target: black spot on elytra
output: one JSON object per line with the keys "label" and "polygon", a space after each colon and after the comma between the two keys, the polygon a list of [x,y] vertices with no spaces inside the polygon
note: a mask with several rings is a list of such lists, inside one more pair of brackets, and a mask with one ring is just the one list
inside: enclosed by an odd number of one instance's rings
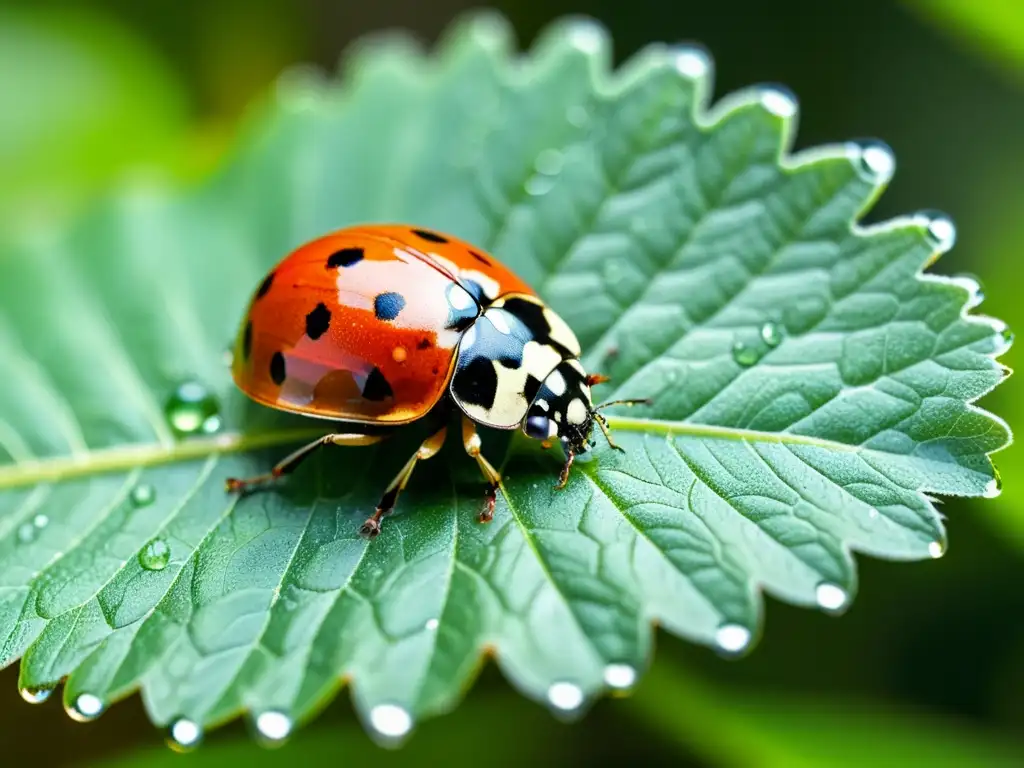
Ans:
{"label": "black spot on elytra", "polygon": [[324,303],[319,303],[306,317],[306,334],[313,340],[317,340],[328,330],[331,319],[331,314],[327,307]]}
{"label": "black spot on elytra", "polygon": [[476,251],[470,250],[469,252],[471,256],[488,267],[492,266],[491,261],[483,255]]}
{"label": "black spot on elytra", "polygon": [[450,241],[445,237],[436,233],[427,230],[417,229],[410,230],[416,235],[422,239],[431,242],[444,244]]}
{"label": "black spot on elytra", "polygon": [[283,384],[286,378],[286,367],[284,355],[279,351],[274,353],[270,365],[270,375],[273,382],[279,386]]}
{"label": "black spot on elytra", "polygon": [[374,300],[374,309],[377,319],[384,321],[390,321],[395,319],[407,303],[401,294],[394,292],[386,292],[377,295]]}
{"label": "black spot on elytra", "polygon": [[467,292],[473,297],[477,304],[484,306],[490,304],[490,300],[485,294],[482,286],[477,281],[463,278],[461,283]]}
{"label": "black spot on elytra", "polygon": [[543,313],[543,307],[535,303],[519,298],[508,298],[503,305],[506,310],[514,315],[526,325],[535,339],[541,342],[548,340],[550,336],[550,327]]}
{"label": "black spot on elytra", "polygon": [[244,330],[242,342],[242,355],[244,361],[250,359],[253,339],[253,326],[251,320],[247,322]]}
{"label": "black spot on elytra", "polygon": [[524,395],[527,402],[533,402],[537,395],[543,382],[531,374],[528,374],[523,390]]}
{"label": "black spot on elytra", "polygon": [[275,278],[275,273],[271,272],[265,277],[258,290],[256,295],[256,299],[262,299],[269,291]]}
{"label": "black spot on elytra", "polygon": [[428,338],[425,337],[417,343],[417,349],[422,350],[427,349],[433,346],[433,342]]}
{"label": "black spot on elytra", "polygon": [[364,249],[357,247],[352,247],[339,250],[335,252],[328,257],[327,264],[328,268],[350,267],[361,261],[364,257]]}
{"label": "black spot on elytra", "polygon": [[393,391],[390,385],[384,376],[378,368],[374,367],[367,377],[363,390],[362,395],[365,399],[373,401],[380,401],[393,396]]}
{"label": "black spot on elytra", "polygon": [[453,391],[458,398],[465,403],[477,405],[490,409],[494,405],[498,384],[497,374],[490,360],[480,357],[476,357],[468,365],[457,373],[452,382]]}
{"label": "black spot on elytra", "polygon": [[514,357],[505,355],[498,358],[497,362],[507,369],[515,370],[521,367],[522,361],[521,357]]}

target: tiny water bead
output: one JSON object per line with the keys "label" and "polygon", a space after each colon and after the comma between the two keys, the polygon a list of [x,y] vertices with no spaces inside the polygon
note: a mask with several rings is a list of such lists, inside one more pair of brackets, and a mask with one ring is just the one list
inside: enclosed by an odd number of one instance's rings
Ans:
{"label": "tiny water bead", "polygon": [[141,567],[148,571],[160,571],[166,568],[170,561],[171,552],[169,544],[163,539],[157,538],[146,544],[139,553],[138,557],[138,561]]}
{"label": "tiny water bead", "polygon": [[595,23],[587,21],[579,21],[574,23],[569,33],[569,40],[572,46],[584,53],[592,55],[600,52],[604,44],[605,36],[601,27]]}
{"label": "tiny water bead", "polygon": [[222,424],[219,401],[205,386],[197,382],[191,381],[182,384],[177,388],[165,406],[165,414],[172,429],[180,436],[186,436],[198,434],[212,434],[220,430]]}
{"label": "tiny water bead", "polygon": [[152,485],[143,483],[135,486],[130,493],[130,501],[135,508],[142,508],[150,505],[155,501],[156,495],[155,489]]}
{"label": "tiny water bead", "polygon": [[551,706],[560,711],[565,712],[571,712],[578,709],[583,703],[584,699],[584,695],[582,689],[577,685],[573,683],[563,681],[552,684],[549,688],[547,694],[547,699]]}
{"label": "tiny water bead", "polygon": [[37,537],[38,529],[30,522],[26,522],[19,526],[17,530],[17,536],[19,543],[28,544],[34,541]]}
{"label": "tiny water bead", "polygon": [[637,672],[635,668],[627,664],[617,663],[613,663],[606,666],[604,670],[603,677],[605,684],[610,688],[618,690],[625,690],[633,687],[637,678]]}
{"label": "tiny water bead", "polygon": [[436,631],[439,626],[439,620],[436,618],[430,618],[425,624],[425,628],[429,631]]}
{"label": "tiny water bead", "polygon": [[85,693],[79,695],[71,706],[66,710],[69,717],[78,722],[89,722],[95,720],[102,714],[105,709],[105,705],[101,699],[93,694]]}
{"label": "tiny water bead", "polygon": [[195,722],[186,718],[180,718],[172,723],[169,730],[169,743],[171,747],[177,751],[188,751],[198,746],[201,742],[203,738],[203,732],[201,727]]}
{"label": "tiny water bead", "polygon": [[956,237],[956,228],[951,219],[942,213],[924,213],[923,216],[926,222],[926,231],[929,242],[938,250],[944,252],[948,251],[955,245]]}
{"label": "tiny water bead", "polygon": [[939,559],[945,554],[946,548],[943,542],[935,541],[928,544],[928,554],[934,559]]}
{"label": "tiny water bead", "polygon": [[985,498],[996,498],[1001,494],[1002,488],[1002,484],[1001,477],[996,470],[995,476],[987,483],[982,495]]}
{"label": "tiny water bead", "polygon": [[704,50],[694,47],[682,47],[677,50],[674,62],[676,71],[689,79],[700,79],[707,75],[711,66],[710,58]]}
{"label": "tiny water bead", "polygon": [[786,90],[776,86],[761,88],[760,95],[760,104],[770,113],[781,118],[788,118],[797,113],[797,103],[794,95]]}
{"label": "tiny water bead", "polygon": [[779,345],[783,338],[783,330],[777,323],[771,322],[765,322],[760,329],[760,335],[765,344],[773,348]]}
{"label": "tiny water bead", "polygon": [[392,739],[402,738],[412,730],[413,720],[409,712],[401,706],[390,704],[382,704],[373,707],[369,714],[370,725],[379,735]]}
{"label": "tiny water bead", "polygon": [[848,599],[848,595],[844,589],[832,583],[825,582],[817,586],[815,595],[817,604],[823,609],[827,611],[834,612],[839,611],[846,606]]}
{"label": "tiny water bead", "polygon": [[737,341],[733,344],[732,351],[732,356],[736,363],[744,367],[748,367],[757,363],[761,356],[761,352],[756,347],[747,344],[741,341]]}
{"label": "tiny water bead", "polygon": [[51,696],[54,689],[46,687],[27,687],[19,689],[19,693],[23,700],[30,704],[41,704],[47,701]]}
{"label": "tiny water bead", "polygon": [[553,188],[555,181],[553,177],[544,175],[537,174],[530,177],[524,184],[524,190],[528,195],[537,197],[545,195]]}
{"label": "tiny water bead", "polygon": [[287,715],[278,711],[267,711],[258,715],[255,720],[255,727],[260,737],[269,744],[278,744],[284,741],[290,734],[293,728],[293,722]]}
{"label": "tiny water bead", "polygon": [[853,152],[856,158],[858,169],[862,178],[873,183],[884,183],[890,180],[895,170],[895,157],[891,149],[885,143],[874,141],[861,144],[853,145]]}
{"label": "tiny water bead", "polygon": [[715,643],[719,650],[728,654],[738,654],[747,648],[751,640],[751,631],[743,625],[732,623],[727,623],[720,626],[715,633]]}

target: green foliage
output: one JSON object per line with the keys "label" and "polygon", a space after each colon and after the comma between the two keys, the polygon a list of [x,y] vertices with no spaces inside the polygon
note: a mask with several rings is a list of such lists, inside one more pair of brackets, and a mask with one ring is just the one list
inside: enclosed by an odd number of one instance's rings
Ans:
{"label": "green foliage", "polygon": [[963,2],[959,0],[910,0],[907,4],[922,16],[942,28],[951,36],[964,40],[978,54],[1016,73],[1024,69],[1024,7],[1016,0],[988,0],[979,3]]}
{"label": "green foliage", "polygon": [[[139,687],[154,722],[207,728],[248,710],[266,736],[284,734],[351,680],[356,708],[379,740],[399,739],[417,721],[455,707],[488,650],[517,689],[571,718],[602,690],[631,687],[651,654],[652,623],[728,654],[746,651],[760,630],[761,592],[798,604],[841,612],[856,591],[853,551],[908,561],[941,555],[946,536],[929,494],[992,495],[998,487],[988,454],[1008,442],[1006,425],[970,404],[1005,375],[994,357],[1006,347],[999,323],[965,313],[976,301],[976,285],[919,274],[954,238],[950,221],[930,214],[864,229],[852,225],[890,179],[893,158],[882,145],[846,145],[788,156],[796,103],[781,90],[755,89],[731,96],[708,113],[709,64],[702,51],[652,46],[612,77],[605,32],[586,21],[557,25],[525,59],[513,56],[507,29],[492,17],[477,17],[457,27],[434,58],[395,38],[360,49],[340,87],[303,73],[286,80],[229,165],[206,185],[186,193],[148,187],[118,195],[68,231],[37,233],[0,255],[8,278],[0,286],[0,457],[0,639],[0,665],[22,658],[21,681],[29,696],[66,678],[65,705],[83,720]],[[602,448],[556,493],[557,458],[527,448],[509,453],[495,521],[484,527],[475,521],[482,490],[474,469],[458,450],[418,473],[381,537],[368,544],[355,533],[417,437],[383,448],[327,450],[278,491],[237,500],[224,494],[223,479],[260,471],[318,426],[251,406],[232,387],[223,357],[247,297],[265,270],[291,248],[324,231],[361,221],[405,221],[456,233],[499,255],[543,294],[581,336],[587,367],[614,377],[605,397],[654,397],[654,405],[611,418],[625,456]],[[484,446],[499,461],[501,444]]]}
{"label": "green foliage", "polygon": [[5,105],[0,114],[0,216],[11,206],[66,204],[93,189],[130,164],[168,160],[185,127],[186,99],[180,83],[153,52],[110,20],[94,12],[34,9],[28,12],[0,8],[0,89]]}

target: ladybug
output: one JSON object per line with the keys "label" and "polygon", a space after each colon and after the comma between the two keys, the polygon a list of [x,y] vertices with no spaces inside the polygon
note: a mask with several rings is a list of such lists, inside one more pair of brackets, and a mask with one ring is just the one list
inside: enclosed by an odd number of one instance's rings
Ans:
{"label": "ladybug", "polygon": [[285,457],[265,475],[226,481],[229,492],[243,492],[291,472],[318,447],[368,445],[385,439],[398,427],[426,418],[430,423],[430,434],[387,487],[374,513],[359,530],[366,537],[379,535],[382,517],[392,511],[416,464],[440,452],[453,409],[461,411],[463,448],[477,463],[487,483],[481,522],[492,520],[501,475],[482,454],[477,425],[506,430],[520,428],[527,436],[547,442],[558,438],[566,457],[556,488],[565,487],[574,457],[587,449],[595,421],[615,449],[600,409],[613,404],[631,404],[647,400],[614,401],[594,407],[590,388],[608,377],[588,374],[579,361],[580,345],[571,329],[528,285],[494,257],[451,235],[403,225],[366,225],[337,230],[296,248],[268,273],[254,293],[235,342],[232,373],[236,385],[252,400],[272,408],[340,422],[346,425]]}

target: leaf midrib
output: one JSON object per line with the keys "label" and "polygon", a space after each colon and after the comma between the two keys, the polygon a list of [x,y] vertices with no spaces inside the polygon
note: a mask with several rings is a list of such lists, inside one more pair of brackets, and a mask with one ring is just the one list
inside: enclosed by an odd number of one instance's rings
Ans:
{"label": "leaf midrib", "polygon": [[[324,429],[303,428],[253,433],[227,432],[215,436],[185,440],[169,446],[158,443],[136,443],[108,449],[98,449],[79,456],[61,456],[0,466],[0,490],[28,487],[44,482],[63,481],[76,478],[206,458],[212,455],[234,454],[288,445],[322,436]],[[863,447],[811,436],[784,432],[775,433],[741,428],[620,416],[607,416],[611,430],[675,436],[811,446],[833,451],[859,452]]]}

